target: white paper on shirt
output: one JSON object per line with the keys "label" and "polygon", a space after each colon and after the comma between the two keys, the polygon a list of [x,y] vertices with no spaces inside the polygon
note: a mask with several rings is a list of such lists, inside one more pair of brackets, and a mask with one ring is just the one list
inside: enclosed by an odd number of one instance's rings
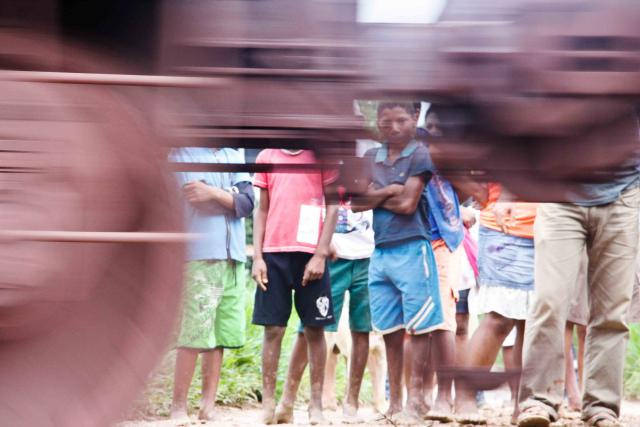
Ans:
{"label": "white paper on shirt", "polygon": [[301,205],[300,210],[297,234],[297,242],[315,245],[318,243],[319,237],[319,228],[322,211],[322,206],[305,205]]}

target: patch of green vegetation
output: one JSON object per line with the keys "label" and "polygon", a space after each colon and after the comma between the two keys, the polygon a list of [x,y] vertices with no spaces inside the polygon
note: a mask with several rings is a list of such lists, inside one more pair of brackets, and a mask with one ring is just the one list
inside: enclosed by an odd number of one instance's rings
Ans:
{"label": "patch of green vegetation", "polygon": [[[255,287],[247,269],[247,304],[246,308],[247,338],[245,346],[239,349],[225,350],[221,376],[217,398],[218,404],[230,406],[240,406],[261,401],[262,380],[261,371],[261,359],[263,328],[251,324]],[[131,418],[145,419],[169,416],[173,386],[173,374],[175,362],[175,349],[171,349],[153,374],[143,394],[134,406]],[[294,308],[291,315],[283,341],[279,365],[276,395],[281,396],[291,351],[297,332],[299,320]],[[200,363],[198,363],[189,393],[188,401],[191,412],[198,409],[201,396],[201,374]],[[336,393],[340,402],[346,388],[346,363],[342,362],[338,365],[336,380]],[[302,380],[297,402],[306,403],[309,398],[309,378],[307,369]],[[366,373],[361,393],[361,399],[367,403],[371,398],[371,385]]]}
{"label": "patch of green vegetation", "polygon": [[626,398],[640,398],[640,324],[636,323],[631,325],[630,326],[630,337],[627,351],[624,375],[624,387]]}

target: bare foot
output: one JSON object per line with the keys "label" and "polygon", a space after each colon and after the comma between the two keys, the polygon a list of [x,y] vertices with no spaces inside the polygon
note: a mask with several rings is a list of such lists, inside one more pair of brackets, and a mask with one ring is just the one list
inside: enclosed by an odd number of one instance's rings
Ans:
{"label": "bare foot", "polygon": [[277,407],[275,411],[275,424],[293,424],[293,406],[287,406],[284,402],[280,402]]}
{"label": "bare foot", "polygon": [[188,415],[186,407],[185,407],[179,406],[181,407],[172,407],[170,413],[170,419],[176,421],[189,421],[190,419]]}
{"label": "bare foot", "polygon": [[262,412],[261,419],[262,423],[267,425],[276,424],[275,413],[275,405],[276,407],[275,401],[263,401],[262,408]]}
{"label": "bare foot", "polygon": [[386,412],[384,413],[384,417],[390,419],[402,412],[402,407],[394,407],[390,406]]}
{"label": "bare foot", "polygon": [[309,423],[311,425],[325,424],[329,424],[329,423],[325,418],[324,416],[321,408],[313,407],[309,407],[308,411]]}
{"label": "bare foot", "polygon": [[486,424],[486,418],[479,413],[478,407],[475,399],[462,399],[456,403],[456,414],[455,419],[458,423],[463,424]]}
{"label": "bare foot", "polygon": [[213,419],[215,415],[215,403],[210,403],[206,402],[208,403],[201,403],[201,407],[198,414],[198,419],[200,420],[209,421],[213,420]]}
{"label": "bare foot", "polygon": [[445,423],[449,423],[454,421],[453,412],[453,408],[451,403],[444,400],[437,400],[433,407],[427,414],[425,418],[431,420],[439,421]]}
{"label": "bare foot", "polygon": [[336,411],[338,408],[338,403],[336,399],[335,398],[333,399],[329,399],[323,400],[323,407],[328,410],[332,411]]}
{"label": "bare foot", "polygon": [[582,403],[580,398],[576,397],[572,398],[570,397],[568,400],[568,409],[573,412],[577,412],[581,411]]}
{"label": "bare foot", "polygon": [[391,418],[392,423],[396,425],[424,425],[423,417],[420,413],[407,407],[404,411],[396,414]]}
{"label": "bare foot", "polygon": [[343,423],[350,424],[355,424],[362,423],[362,419],[357,414],[358,409],[356,406],[346,403],[343,406]]}

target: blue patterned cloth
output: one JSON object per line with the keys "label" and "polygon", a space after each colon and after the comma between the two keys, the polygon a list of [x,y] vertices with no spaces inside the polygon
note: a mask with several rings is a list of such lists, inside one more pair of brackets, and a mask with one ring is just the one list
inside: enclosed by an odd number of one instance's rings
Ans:
{"label": "blue patterned cloth", "polygon": [[479,285],[484,286],[497,286],[525,290],[533,290],[534,284],[534,240],[510,235],[484,227],[480,225],[478,248],[479,276]]}

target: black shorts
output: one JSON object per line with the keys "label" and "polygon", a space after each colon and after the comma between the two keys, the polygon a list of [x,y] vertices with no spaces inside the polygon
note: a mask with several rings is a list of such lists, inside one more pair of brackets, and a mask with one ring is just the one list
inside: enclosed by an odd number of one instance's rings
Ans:
{"label": "black shorts", "polygon": [[470,290],[471,289],[467,289],[459,291],[459,298],[456,304],[456,314],[469,314],[468,298]]}
{"label": "black shorts", "polygon": [[301,252],[282,252],[278,253],[264,253],[263,257],[267,267],[268,282],[266,292],[258,286],[256,290],[252,323],[257,325],[274,326],[286,326],[290,316],[292,305],[291,291],[294,291],[294,301],[297,312],[301,321],[304,326],[321,327],[334,323],[333,307],[328,266],[329,260],[327,260],[323,277],[304,286],[301,285],[305,267],[313,255]]}

